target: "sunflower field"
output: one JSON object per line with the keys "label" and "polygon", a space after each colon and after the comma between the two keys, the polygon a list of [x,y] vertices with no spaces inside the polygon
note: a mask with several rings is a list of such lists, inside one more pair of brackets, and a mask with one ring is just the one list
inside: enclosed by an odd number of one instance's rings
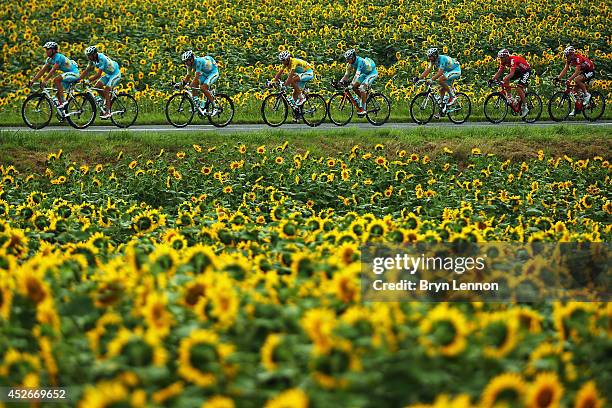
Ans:
{"label": "sunflower field", "polygon": [[86,64],[84,50],[89,45],[96,45],[121,65],[123,88],[134,93],[139,100],[152,102],[158,108],[170,91],[169,83],[178,79],[185,71],[180,62],[180,53],[193,48],[198,55],[209,53],[220,63],[219,88],[231,93],[238,106],[257,101],[262,95],[261,87],[277,67],[277,52],[287,49],[315,64],[315,88],[327,88],[330,80],[341,75],[344,68],[342,54],[348,48],[355,47],[360,55],[372,57],[377,64],[379,77],[376,87],[384,90],[395,100],[408,100],[416,91],[409,80],[424,68],[426,48],[434,46],[460,61],[464,78],[460,88],[481,104],[486,90],[486,81],[497,69],[496,52],[503,47],[526,57],[535,69],[532,85],[550,87],[550,79],[563,68],[562,50],[570,43],[591,58],[596,65],[597,75],[595,86],[607,93],[611,82],[612,65],[610,20],[612,15],[609,1],[585,1],[555,0],[545,3],[533,0],[511,0],[500,2],[490,0],[424,1],[389,0],[332,2],[309,0],[294,3],[278,0],[251,1],[233,0],[180,1],[43,0],[19,2],[4,1],[0,5],[0,107],[17,105],[28,93],[27,83],[44,61],[43,43],[50,40],[60,43],[60,51],[78,62],[82,69]]}
{"label": "sunflower field", "polygon": [[[62,151],[51,152],[39,171],[18,171],[14,166],[0,166],[0,385],[32,387],[68,386],[73,405],[85,408],[114,406],[153,407],[531,407],[604,407],[612,389],[610,303],[549,302],[540,304],[363,302],[359,285],[361,243],[550,241],[609,242],[611,238],[610,163],[604,158],[549,157],[542,151],[527,160],[510,160],[473,148],[467,157],[459,157],[449,148],[430,156],[380,145],[359,145],[330,156],[319,156],[286,143],[256,146],[241,144],[195,145],[149,157],[118,154],[116,158],[95,164],[76,163]],[[527,278],[537,284],[539,274],[532,270]]]}

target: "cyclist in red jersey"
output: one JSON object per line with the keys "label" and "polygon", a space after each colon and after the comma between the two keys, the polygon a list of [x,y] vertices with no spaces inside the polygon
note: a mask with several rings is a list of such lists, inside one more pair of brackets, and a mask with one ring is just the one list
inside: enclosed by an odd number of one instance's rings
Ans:
{"label": "cyclist in red jersey", "polygon": [[528,82],[531,72],[531,67],[523,57],[512,55],[510,53],[507,49],[503,49],[498,52],[498,57],[500,60],[500,65],[498,70],[492,79],[496,82],[506,68],[509,67],[510,71],[503,79],[504,88],[509,89],[509,80],[517,80],[518,85],[517,92],[520,98],[522,107],[521,117],[527,116],[528,111],[527,104],[523,103],[525,99],[525,90],[528,86]]}
{"label": "cyclist in red jersey", "polygon": [[[570,66],[574,66],[576,71],[566,80],[569,82],[573,80],[575,83],[575,90],[580,89],[584,94],[584,105],[586,105],[590,102],[591,95],[588,91],[587,84],[593,79],[595,71],[593,62],[585,56],[577,53],[573,46],[569,45],[564,51],[564,55],[566,59],[565,66],[557,78],[560,82],[569,69]],[[574,114],[573,110],[570,115]]]}

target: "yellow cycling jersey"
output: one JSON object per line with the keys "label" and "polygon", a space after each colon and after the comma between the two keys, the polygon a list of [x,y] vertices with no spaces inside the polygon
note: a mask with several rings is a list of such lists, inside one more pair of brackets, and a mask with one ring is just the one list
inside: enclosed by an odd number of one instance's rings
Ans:
{"label": "yellow cycling jersey", "polygon": [[311,64],[304,60],[296,58],[291,58],[290,61],[290,70],[294,70],[297,73],[302,73],[306,71],[311,70],[314,68]]}

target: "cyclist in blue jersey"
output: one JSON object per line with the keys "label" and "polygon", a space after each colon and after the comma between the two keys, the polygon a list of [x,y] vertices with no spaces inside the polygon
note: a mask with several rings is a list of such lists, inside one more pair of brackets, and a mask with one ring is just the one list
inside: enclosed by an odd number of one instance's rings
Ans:
{"label": "cyclist in blue jersey", "polygon": [[[214,103],[214,97],[210,91],[210,86],[217,81],[219,74],[217,64],[212,56],[196,57],[192,50],[188,50],[182,54],[181,60],[187,66],[187,74],[183,81],[183,86],[191,81],[190,85],[194,91],[194,99],[199,110],[204,114],[213,116],[217,114],[217,109]],[[206,101],[199,101],[198,94],[198,87],[203,92],[206,97]],[[212,109],[209,113],[208,108],[212,104]]]}
{"label": "cyclist in blue jersey", "polygon": [[346,72],[340,81],[342,83],[346,83],[353,71],[355,73],[351,82],[351,86],[360,99],[360,105],[358,111],[358,116],[362,116],[366,114],[365,107],[368,90],[377,78],[378,74],[374,61],[368,57],[364,58],[357,55],[355,49],[350,49],[345,52],[344,56],[347,62]]}
{"label": "cyclist in blue jersey", "polygon": [[121,78],[121,74],[119,64],[97,50],[96,46],[90,46],[84,51],[90,62],[78,79],[78,81],[82,80],[92,69],[97,68],[97,72],[89,78],[90,82],[95,83],[95,87],[104,89],[98,93],[105,99],[105,111],[100,114],[100,119],[107,119],[111,117],[111,91],[113,87],[117,85]]}
{"label": "cyclist in blue jersey", "polygon": [[49,40],[44,46],[47,57],[45,64],[38,72],[33,79],[29,83],[30,88],[33,83],[47,73],[46,77],[41,81],[41,85],[44,87],[49,79],[55,75],[58,70],[63,73],[53,78],[53,82],[57,91],[58,107],[63,110],[68,103],[64,100],[64,89],[75,83],[79,75],[78,65],[75,61],[58,52],[58,43]]}
{"label": "cyclist in blue jersey", "polygon": [[[440,95],[443,101],[445,101],[447,106],[454,104],[456,100],[451,84],[461,76],[461,70],[459,62],[455,59],[445,55],[440,55],[437,48],[431,48],[427,50],[427,57],[430,64],[420,76],[413,79],[416,82],[428,76],[433,69],[437,69],[437,70],[430,80],[437,81],[440,85]],[[445,98],[446,93],[448,93],[448,99]]]}

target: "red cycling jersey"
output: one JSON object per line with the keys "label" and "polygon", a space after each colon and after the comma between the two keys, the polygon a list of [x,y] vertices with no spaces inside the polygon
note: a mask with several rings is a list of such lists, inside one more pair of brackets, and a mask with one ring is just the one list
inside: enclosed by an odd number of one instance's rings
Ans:
{"label": "red cycling jersey", "polygon": [[584,56],[579,54],[575,54],[575,58],[571,62],[570,60],[570,65],[575,66],[580,66],[581,70],[585,72],[589,72],[594,70],[594,65],[591,60]]}
{"label": "red cycling jersey", "polygon": [[524,58],[520,56],[512,55],[511,54],[509,63],[505,64],[504,63],[500,63],[500,67],[502,70],[505,66],[506,67],[514,68],[520,72],[525,72],[529,70],[530,70],[530,66]]}

